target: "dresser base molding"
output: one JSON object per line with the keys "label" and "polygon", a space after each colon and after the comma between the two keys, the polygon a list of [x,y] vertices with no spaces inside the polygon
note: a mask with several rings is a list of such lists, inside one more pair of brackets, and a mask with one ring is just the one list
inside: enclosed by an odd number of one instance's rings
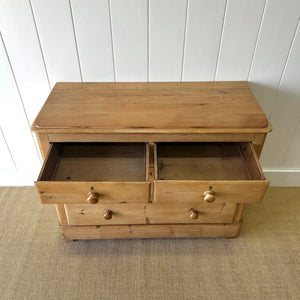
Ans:
{"label": "dresser base molding", "polygon": [[60,232],[66,241],[82,240],[87,239],[104,239],[149,238],[170,238],[193,237],[224,237],[233,238],[238,236],[242,223],[243,222],[228,224],[174,224],[160,225],[156,224],[150,225],[136,225],[96,226],[69,226],[59,225]]}

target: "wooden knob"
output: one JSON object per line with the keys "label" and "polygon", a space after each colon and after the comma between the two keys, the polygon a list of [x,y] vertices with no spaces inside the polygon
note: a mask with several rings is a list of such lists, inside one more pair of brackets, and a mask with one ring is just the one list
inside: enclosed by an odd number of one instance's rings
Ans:
{"label": "wooden knob", "polygon": [[87,196],[87,202],[90,204],[96,204],[98,202],[100,195],[98,193],[94,192],[89,192]]}
{"label": "wooden knob", "polygon": [[215,201],[215,193],[212,191],[206,191],[203,193],[204,199],[204,201],[210,203]]}
{"label": "wooden knob", "polygon": [[196,210],[195,209],[191,209],[189,213],[190,219],[198,219],[199,216],[199,212]]}
{"label": "wooden knob", "polygon": [[104,212],[103,217],[104,215],[104,219],[109,220],[112,218],[113,212],[110,210],[106,209]]}

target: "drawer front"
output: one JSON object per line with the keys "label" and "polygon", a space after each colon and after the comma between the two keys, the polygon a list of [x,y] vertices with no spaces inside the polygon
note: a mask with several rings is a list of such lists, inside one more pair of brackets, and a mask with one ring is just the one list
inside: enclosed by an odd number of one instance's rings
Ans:
{"label": "drawer front", "polygon": [[157,143],[155,151],[155,164],[156,176],[154,182],[154,186],[153,203],[182,203],[186,202],[201,203],[205,202],[222,203],[251,203],[261,201],[267,188],[269,183],[265,178],[252,144],[247,143]]}
{"label": "drawer front", "polygon": [[201,203],[207,201],[208,197],[205,198],[206,195],[212,194],[214,196],[209,200],[215,203],[252,203],[261,201],[267,188],[269,183],[265,180],[257,181],[234,181],[230,180],[218,181],[154,181],[154,203],[163,203],[167,202],[178,203],[187,202]]}
{"label": "drawer front", "polygon": [[126,224],[165,224],[188,223],[232,223],[236,208],[236,204],[232,203],[212,204],[190,204],[179,203],[175,205],[167,203],[154,204],[148,203],[150,204],[114,204],[76,205],[70,204],[65,205],[66,213],[69,225],[103,225]]}
{"label": "drawer front", "polygon": [[150,184],[147,180],[149,151],[147,145],[143,143],[57,143],[50,146],[49,150],[38,179],[35,183],[41,202],[47,204],[68,204],[102,203],[145,203],[149,202]]}
{"label": "drawer front", "polygon": [[102,203],[146,203],[149,201],[150,183],[144,182],[63,182],[41,181],[35,183],[41,202],[45,204],[83,204],[87,203],[90,193],[95,193],[97,198],[97,202]]}

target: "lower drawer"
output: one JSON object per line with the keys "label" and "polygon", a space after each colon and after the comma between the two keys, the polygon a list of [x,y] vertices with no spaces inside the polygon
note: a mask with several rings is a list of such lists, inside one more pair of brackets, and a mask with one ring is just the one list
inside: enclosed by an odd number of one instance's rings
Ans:
{"label": "lower drawer", "polygon": [[232,223],[236,208],[236,203],[214,203],[216,204],[202,203],[195,204],[177,203],[176,205],[168,203],[163,203],[147,204],[137,203],[135,204],[98,204],[94,205],[82,204],[66,204],[65,209],[69,226],[70,225],[105,225],[128,224],[163,224],[186,223]]}

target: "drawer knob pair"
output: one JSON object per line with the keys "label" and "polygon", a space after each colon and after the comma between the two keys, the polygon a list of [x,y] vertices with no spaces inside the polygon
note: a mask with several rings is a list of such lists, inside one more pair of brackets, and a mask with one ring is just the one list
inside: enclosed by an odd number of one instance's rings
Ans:
{"label": "drawer knob pair", "polygon": [[87,203],[92,204],[96,204],[98,202],[100,195],[99,193],[93,192],[89,192],[87,196]]}
{"label": "drawer knob pair", "polygon": [[215,194],[214,192],[210,190],[211,191],[206,191],[203,193],[204,199],[204,201],[210,203],[215,201]]}

